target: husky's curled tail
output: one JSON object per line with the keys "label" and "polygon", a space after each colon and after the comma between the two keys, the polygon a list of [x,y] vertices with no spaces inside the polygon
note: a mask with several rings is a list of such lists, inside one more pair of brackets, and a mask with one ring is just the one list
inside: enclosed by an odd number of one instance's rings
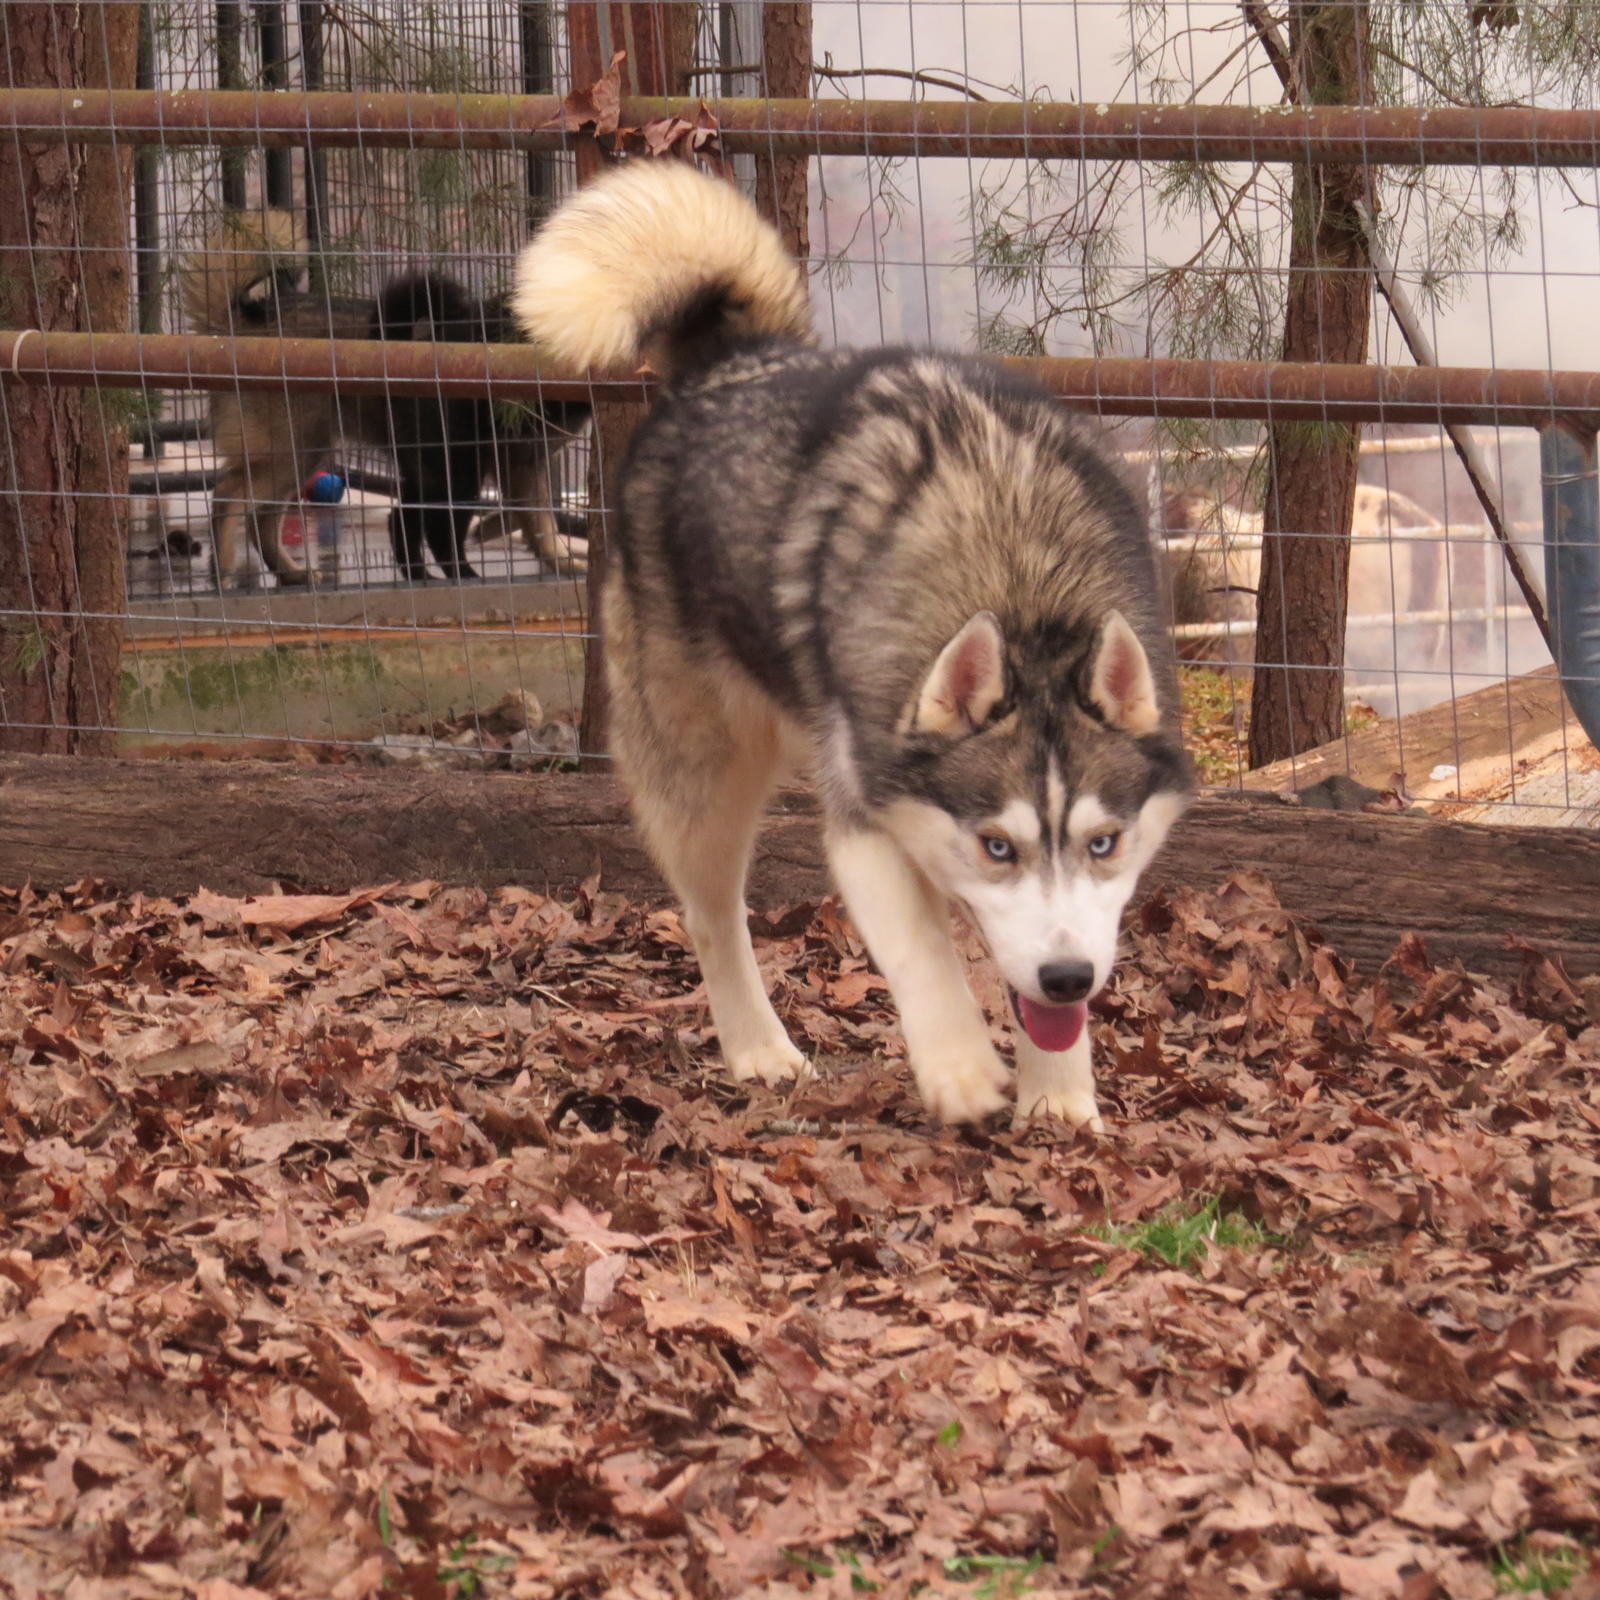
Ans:
{"label": "husky's curled tail", "polygon": [[646,360],[669,379],[712,364],[742,345],[767,339],[810,342],[811,316],[802,270],[786,253],[778,235],[731,185],[709,180],[684,162],[640,159],[626,163],[576,195],[541,230],[519,260],[511,306],[529,339],[565,370],[630,370]]}

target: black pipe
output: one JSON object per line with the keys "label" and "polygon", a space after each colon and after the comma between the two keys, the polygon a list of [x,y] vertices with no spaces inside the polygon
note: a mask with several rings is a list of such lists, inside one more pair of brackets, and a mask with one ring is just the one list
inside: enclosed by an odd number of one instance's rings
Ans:
{"label": "black pipe", "polygon": [[[216,13],[217,37],[217,83],[220,90],[240,90],[244,88],[240,7],[246,0],[217,0]],[[246,172],[247,151],[240,148],[224,148],[221,152],[221,188],[223,208],[237,213],[245,209],[247,195]]]}
{"label": "black pipe", "polygon": [[212,488],[219,474],[217,469],[174,472],[131,472],[128,481],[129,495],[155,497],[204,492]]}
{"label": "black pipe", "polygon": [[[159,164],[162,152],[159,146],[139,146],[135,152],[134,169],[135,287],[138,330],[142,333],[159,333],[162,328],[161,278],[161,224],[159,202]],[[154,45],[150,2],[140,5],[136,74],[137,87],[147,91],[155,88]],[[149,400],[156,414],[150,417],[145,441],[147,450],[156,457],[161,453],[162,441],[155,429],[163,399],[159,391],[149,391]]]}
{"label": "black pipe", "polygon": [[[261,84],[270,92],[285,90],[289,85],[287,31],[282,0],[258,0],[256,10],[259,46]],[[267,204],[276,209],[288,210],[294,206],[293,153],[288,147],[274,147],[265,152],[265,189]]]}
{"label": "black pipe", "polygon": [[[549,95],[554,93],[554,63],[549,0],[523,0],[519,14],[522,56],[522,92],[527,95]],[[529,151],[527,155],[526,189],[528,198],[527,219],[530,230],[537,227],[554,208],[557,199],[554,157],[549,152]]]}
{"label": "black pipe", "polygon": [[[310,252],[315,257],[330,234],[327,151],[319,146],[307,145],[304,157],[306,197],[306,233]],[[325,86],[324,0],[299,0],[298,11],[302,87],[308,92],[320,92]]]}

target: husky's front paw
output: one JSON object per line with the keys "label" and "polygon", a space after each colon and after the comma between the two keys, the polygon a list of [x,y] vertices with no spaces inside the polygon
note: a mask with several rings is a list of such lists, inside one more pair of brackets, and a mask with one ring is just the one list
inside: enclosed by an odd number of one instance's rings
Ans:
{"label": "husky's front paw", "polygon": [[1054,1115],[1071,1125],[1095,1134],[1104,1134],[1105,1126],[1098,1112],[1095,1097],[1067,1091],[1035,1095],[1027,1104],[1019,1097],[1013,1124],[1020,1129],[1034,1116]]}
{"label": "husky's front paw", "polygon": [[924,1049],[913,1056],[913,1069],[919,1092],[927,1108],[941,1120],[950,1123],[975,1122],[987,1117],[1005,1105],[1008,1072],[987,1040],[975,1040],[965,1045]]}
{"label": "husky's front paw", "polygon": [[739,1081],[757,1080],[769,1084],[775,1084],[799,1075],[806,1069],[806,1057],[786,1037],[776,1041],[731,1052],[725,1051],[725,1063],[732,1076]]}

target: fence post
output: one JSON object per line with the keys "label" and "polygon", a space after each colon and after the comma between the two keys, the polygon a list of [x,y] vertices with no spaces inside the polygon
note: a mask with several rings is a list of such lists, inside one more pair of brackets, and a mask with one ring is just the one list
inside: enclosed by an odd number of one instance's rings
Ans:
{"label": "fence post", "polygon": [[1600,475],[1600,450],[1594,430],[1557,422],[1540,429],[1541,473],[1545,552],[1546,596],[1552,650],[1568,703],[1591,743],[1600,749]]}
{"label": "fence post", "polygon": [[[810,99],[812,92],[812,5],[767,3],[760,6],[762,87],[759,92],[768,99]],[[756,158],[756,192],[758,209],[780,229],[787,251],[803,264],[809,266],[809,155],[803,154],[759,154]]]}
{"label": "fence post", "polygon": [[[571,82],[575,89],[586,88],[604,74],[615,51],[627,52],[622,67],[623,95],[666,95],[683,93],[692,56],[697,7],[670,0],[642,4],[574,3],[567,8]],[[595,406],[591,471],[586,612],[588,622],[579,744],[583,769],[603,770],[606,721],[606,696],[603,675],[603,641],[600,636],[600,603],[607,563],[606,522],[616,513],[619,470],[632,432],[643,413],[639,405],[614,403]],[[588,182],[604,168],[605,156],[597,140],[587,136],[577,141],[576,156],[579,183]]]}

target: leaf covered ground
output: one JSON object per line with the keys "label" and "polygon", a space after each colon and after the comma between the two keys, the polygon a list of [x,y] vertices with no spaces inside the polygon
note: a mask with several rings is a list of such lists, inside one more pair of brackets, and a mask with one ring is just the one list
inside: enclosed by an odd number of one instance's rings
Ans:
{"label": "leaf covered ground", "polygon": [[1248,879],[1145,906],[1097,1019],[1107,1137],[1044,1126],[947,1131],[919,1112],[877,977],[831,904],[761,921],[760,959],[821,1074],[789,1095],[725,1084],[707,1061],[696,977],[677,918],[591,890],[572,902],[411,884],[340,897],[116,898],[88,883],[67,894],[0,893],[0,1584],[5,1596],[733,1596],[761,1594],[1476,1597],[1514,1590],[1600,1594],[1600,1130],[1596,997],[1530,951],[1515,985],[1476,979],[1403,939],[1383,972],[1358,976]]}

